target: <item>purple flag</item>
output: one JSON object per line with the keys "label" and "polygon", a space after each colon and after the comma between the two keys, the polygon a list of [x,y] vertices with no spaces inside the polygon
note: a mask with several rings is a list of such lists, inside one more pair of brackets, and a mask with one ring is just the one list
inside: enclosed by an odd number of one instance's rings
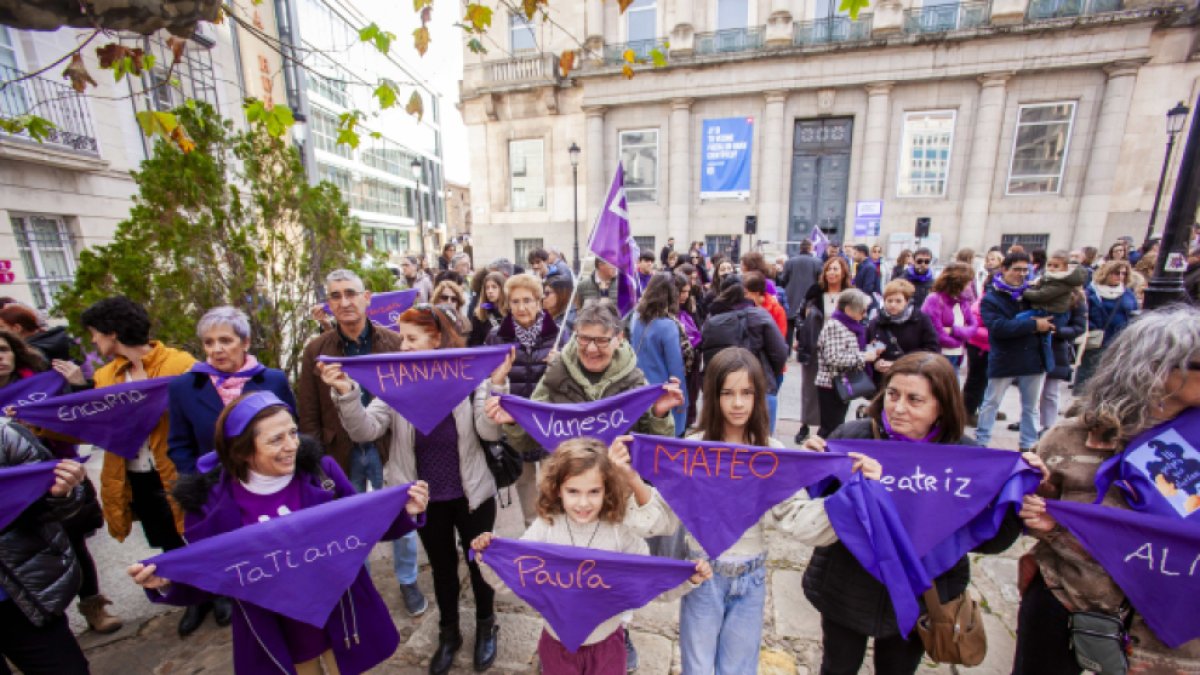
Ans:
{"label": "purple flag", "polygon": [[864,479],[860,473],[855,473],[847,483],[825,501],[827,515],[841,542],[847,547],[863,567],[887,589],[892,602],[901,635],[909,635],[920,613],[918,599],[933,583],[914,547],[887,491],[879,481]]}
{"label": "purple flag", "polygon": [[809,238],[813,245],[813,254],[818,258],[822,258],[829,244],[829,239],[819,227],[814,225]]}
{"label": "purple flag", "polygon": [[589,245],[590,250],[599,258],[618,268],[618,309],[622,317],[633,310],[640,293],[636,264],[640,251],[631,233],[624,184],[624,171],[622,163],[618,162],[618,166],[604,205],[595,225]]}
{"label": "purple flag", "polygon": [[695,563],[688,561],[619,553],[590,548],[494,538],[482,556],[471,550],[471,557],[487,564],[513,592],[543,616],[568,650],[574,653],[601,623],[623,612],[642,607],[660,595],[681,585],[695,573]]}
{"label": "purple flag", "polygon": [[[413,305],[419,292],[413,289],[378,293],[373,293],[367,309],[368,319],[372,322],[393,330],[397,325],[399,316]],[[327,302],[324,307],[328,314],[333,315],[333,312]]]}
{"label": "purple flag", "polygon": [[533,401],[512,395],[501,395],[501,405],[540,446],[551,452],[563,441],[582,436],[598,438],[607,445],[619,436],[627,432],[663,393],[663,385],[647,385],[609,398],[582,404],[554,404]]}
{"label": "purple flag", "polygon": [[25,404],[15,410],[15,417],[24,422],[76,438],[128,459],[135,458],[143,444],[162,419],[169,403],[168,386],[175,376],[119,383],[115,385],[65,395]]}
{"label": "purple flag", "polygon": [[48,370],[12,383],[0,389],[0,410],[4,410],[11,406],[20,407],[30,403],[35,403],[60,394],[65,387],[67,383],[61,374],[54,370]]}
{"label": "purple flag", "polygon": [[1047,510],[1057,521],[1069,530],[1110,575],[1157,636],[1169,647],[1176,648],[1200,636],[1200,614],[1196,610],[1196,599],[1200,597],[1200,531],[1193,522],[1180,520],[1177,515],[1165,516],[1128,511],[1116,508],[1046,499]]}
{"label": "purple flag", "polygon": [[966,553],[996,536],[1009,509],[1019,510],[1022,498],[1035,491],[1041,479],[1040,472],[1028,465],[1018,453],[974,447],[912,442],[834,439],[827,442],[829,449],[841,452],[861,452],[879,461],[884,469],[880,484],[890,493],[894,506],[929,574],[935,578],[955,565]]}
{"label": "purple flag", "polygon": [[0,468],[0,532],[4,529],[41,496],[45,495],[54,483],[54,468],[60,462],[56,460]]}
{"label": "purple flag", "polygon": [[630,452],[633,468],[657,489],[690,533],[711,557],[716,558],[731,546],[772,507],[827,476],[849,477],[852,460],[843,454],[748,446],[740,447],[718,443],[635,434]]}
{"label": "purple flag", "polygon": [[489,377],[494,369],[502,363],[512,348],[509,344],[494,346],[381,354],[353,357],[320,356],[317,361],[340,364],[345,373],[372,394],[384,401],[424,434],[428,434],[484,379]]}
{"label": "purple flag", "polygon": [[1096,473],[1097,503],[1101,502],[1113,483],[1123,492],[1127,503],[1133,510],[1186,519],[1200,512],[1200,432],[1200,409],[1192,408],[1170,421],[1150,429],[1132,439],[1123,452],[1105,461]]}
{"label": "purple flag", "polygon": [[157,576],[216,594],[235,598],[316,627],[323,627],[338,601],[361,571],[372,548],[404,513],[410,484],[349,496],[207,538],[143,561],[157,566]]}

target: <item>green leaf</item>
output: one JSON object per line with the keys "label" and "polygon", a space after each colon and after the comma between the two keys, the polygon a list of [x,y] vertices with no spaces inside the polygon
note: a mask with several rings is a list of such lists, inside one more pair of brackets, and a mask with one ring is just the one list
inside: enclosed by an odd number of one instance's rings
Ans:
{"label": "green leaf", "polygon": [[861,10],[870,6],[870,0],[841,0],[839,7],[840,11],[848,12],[849,16],[852,21],[857,21]]}
{"label": "green leaf", "polygon": [[153,54],[147,54],[143,56],[143,69],[149,70],[153,68],[157,60]]}
{"label": "green leaf", "polygon": [[254,98],[247,98],[244,104],[243,110],[248,122],[253,123],[257,122],[261,120],[266,111],[265,102]]}
{"label": "green leaf", "polygon": [[178,126],[178,120],[175,114],[167,112],[153,111],[140,111],[136,113],[137,121],[145,136],[150,137],[158,135],[169,139],[171,134]]}
{"label": "green leaf", "polygon": [[393,107],[397,101],[397,93],[393,84],[388,81],[383,80],[374,91],[373,94],[378,100],[381,109],[387,109]]}
{"label": "green leaf", "polygon": [[488,52],[479,39],[473,37],[467,44],[468,49],[473,53],[478,54],[485,54]]}
{"label": "green leaf", "polygon": [[11,134],[17,134],[26,133],[33,141],[42,142],[46,140],[56,127],[52,122],[45,118],[39,116],[26,114],[11,118],[0,117],[0,129]]}
{"label": "green leaf", "polygon": [[352,148],[358,148],[360,141],[360,135],[352,129],[340,129],[336,141],[339,144],[344,144],[348,145]]}
{"label": "green leaf", "polygon": [[650,51],[650,55],[653,66],[657,68],[661,68],[667,66],[667,57],[663,51],[657,48]]}
{"label": "green leaf", "polygon": [[380,53],[387,54],[390,49],[391,44],[397,36],[393,33],[382,29],[375,23],[373,22],[369,25],[359,30],[359,36],[361,42],[371,42]]}

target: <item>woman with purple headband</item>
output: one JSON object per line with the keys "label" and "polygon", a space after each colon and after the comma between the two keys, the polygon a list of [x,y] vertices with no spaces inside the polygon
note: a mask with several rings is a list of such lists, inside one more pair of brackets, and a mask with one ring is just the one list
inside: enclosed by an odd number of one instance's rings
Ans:
{"label": "woman with purple headband", "polygon": [[[355,494],[355,490],[335,460],[323,455],[319,442],[299,435],[292,408],[271,392],[261,391],[244,394],[226,406],[215,424],[215,445],[219,465],[206,473],[182,476],[172,494],[185,511],[186,539],[193,542]],[[348,674],[365,672],[390,657],[399,645],[399,636],[386,605],[363,567],[345,594],[324,625],[319,628],[285,617],[245,601],[235,600],[239,610],[233,613],[234,668],[237,673],[295,672],[299,675],[317,675],[322,672]],[[154,602],[189,606],[210,597],[206,592],[156,576],[154,565],[133,564],[127,571]],[[428,486],[420,480],[411,486],[405,511],[383,535],[382,540],[394,539],[413,530],[428,501]]]}

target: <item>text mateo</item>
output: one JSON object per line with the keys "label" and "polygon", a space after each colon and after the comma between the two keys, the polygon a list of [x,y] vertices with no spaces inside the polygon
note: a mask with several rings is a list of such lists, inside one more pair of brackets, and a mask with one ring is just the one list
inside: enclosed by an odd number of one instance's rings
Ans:
{"label": "text mateo", "polygon": [[74,405],[68,405],[60,406],[58,410],[58,418],[63,421],[73,421],[109,411],[120,406],[137,405],[148,398],[142,391],[134,389],[129,391],[107,394],[98,399]]}
{"label": "text mateo", "polygon": [[661,445],[656,445],[654,455],[654,474],[660,473],[660,458],[665,458],[669,464],[681,463],[684,476],[695,477],[698,471],[702,471],[706,477],[722,477],[723,471],[730,480],[741,480],[748,477],[763,479],[770,478],[778,469],[780,460],[777,454],[768,450],[756,449],[752,450],[729,447],[712,447],[698,446],[693,450],[686,448],[680,448],[673,452]]}
{"label": "text mateo", "polygon": [[232,571],[236,572],[240,586],[244,587],[267,579],[271,579],[289,569],[298,569],[323,559],[369,546],[355,535],[350,535],[341,540],[334,540],[323,547],[311,546],[301,550],[280,549],[264,554],[257,565],[248,560],[226,567],[224,571]]}
{"label": "text mateo", "polygon": [[406,384],[434,381],[469,380],[472,376],[467,371],[476,359],[472,356],[461,356],[447,359],[434,359],[409,362],[400,362],[381,364],[376,367],[380,390],[387,391],[389,381],[394,389],[402,387]]}

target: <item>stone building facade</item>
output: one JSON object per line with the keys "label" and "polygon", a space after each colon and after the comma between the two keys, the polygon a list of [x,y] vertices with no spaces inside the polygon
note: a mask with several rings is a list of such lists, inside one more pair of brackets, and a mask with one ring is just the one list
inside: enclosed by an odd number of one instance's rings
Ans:
{"label": "stone building facade", "polygon": [[[704,239],[714,253],[734,244],[780,250],[821,226],[833,239],[885,243],[892,251],[914,242],[917,219],[928,218],[930,237],[922,239],[944,258],[963,245],[977,248],[1015,241],[1052,248],[1110,243],[1120,234],[1144,234],[1164,155],[1166,111],[1180,101],[1195,102],[1200,91],[1200,49],[1194,8],[1135,0],[1003,0],[987,2],[877,1],[854,21],[837,11],[838,0],[635,0],[623,16],[612,2],[551,2],[550,20],[529,25],[519,17],[495,15],[483,56],[467,52],[461,101],[470,136],[476,250],[484,256],[513,256],[539,243],[569,250],[573,236],[571,143],[579,144],[580,238],[584,243],[619,159],[623,160],[633,233],[643,248]],[[744,163],[741,189],[705,190],[706,176],[723,155]],[[712,130],[729,121],[742,129],[743,147],[722,146]],[[562,75],[557,54],[579,48],[576,69]],[[742,232],[747,215],[757,216],[757,237],[751,241]],[[1161,230],[1173,184],[1169,178],[1158,222]]]}

